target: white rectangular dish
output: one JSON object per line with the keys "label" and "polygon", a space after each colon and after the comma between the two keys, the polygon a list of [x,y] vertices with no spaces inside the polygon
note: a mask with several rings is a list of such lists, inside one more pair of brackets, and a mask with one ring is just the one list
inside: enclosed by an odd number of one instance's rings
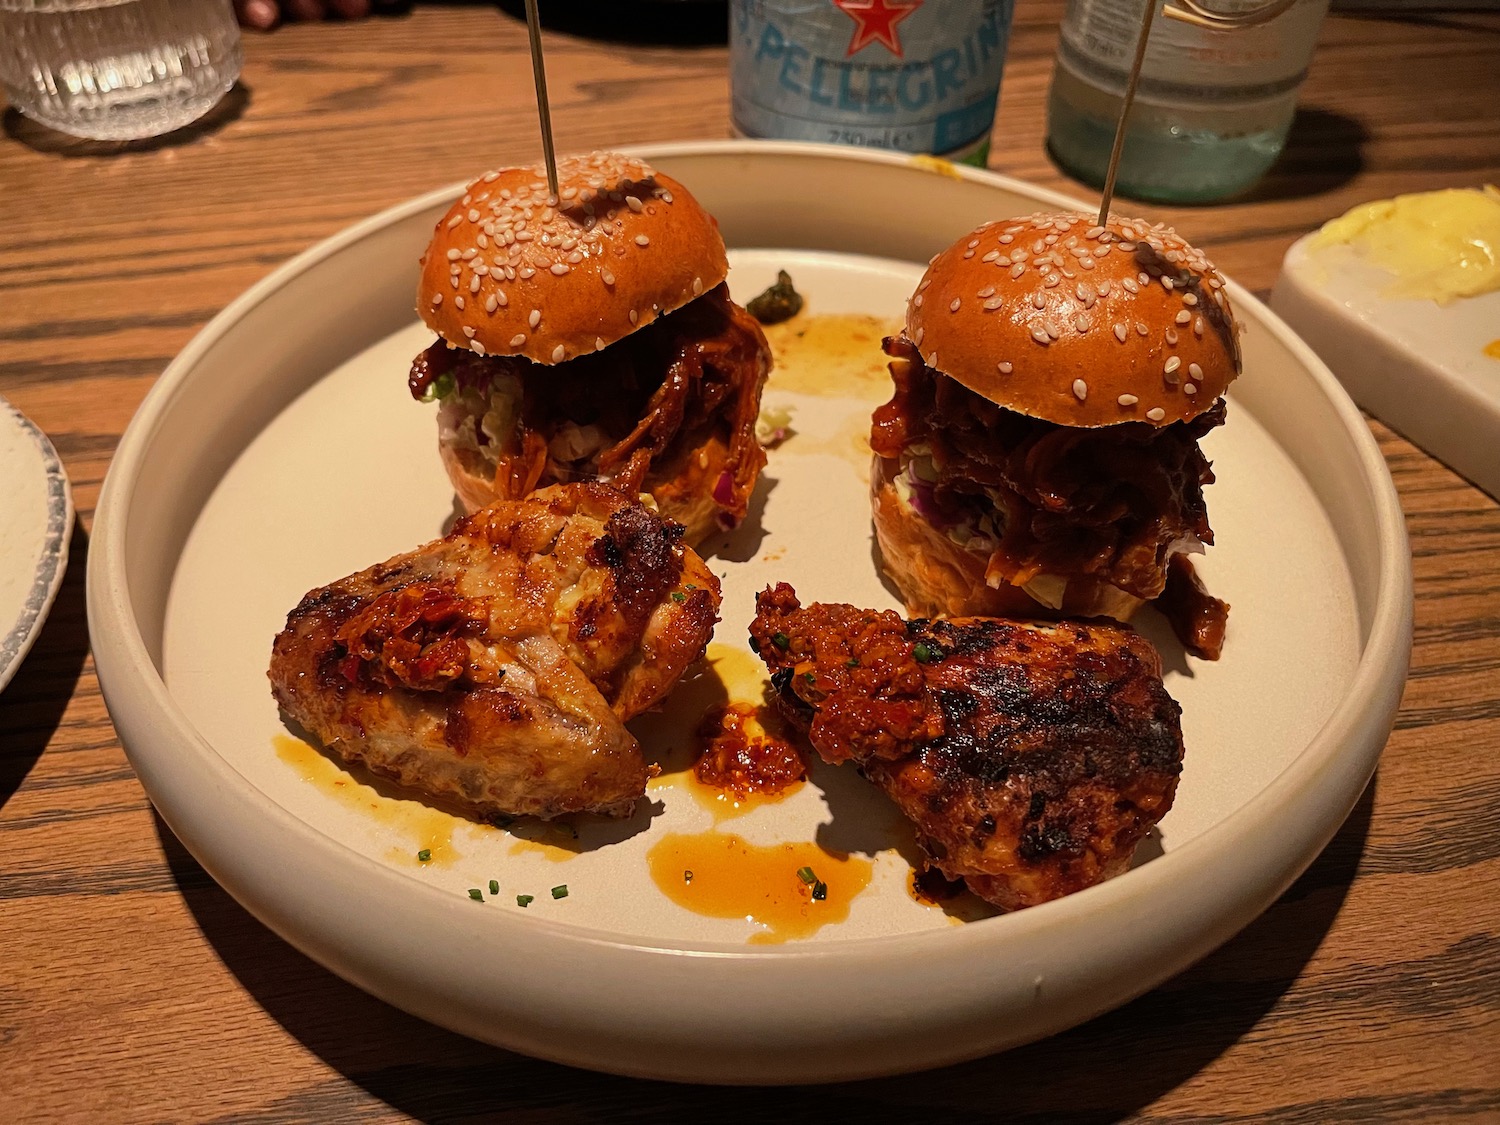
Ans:
{"label": "white rectangular dish", "polygon": [[1500,497],[1500,302],[1500,291],[1438,304],[1434,300],[1387,297],[1392,275],[1343,244],[1314,249],[1316,233],[1302,237],[1289,250],[1271,297],[1271,307],[1322,356],[1357,403],[1495,497]]}
{"label": "white rectangular dish", "polygon": [[[517,1051],[614,1072],[697,1082],[796,1082],[846,1079],[939,1065],[1046,1036],[1132,998],[1200,957],[1262,911],[1322,849],[1371,776],[1398,703],[1410,641],[1410,571],[1402,520],[1385,466],[1358,412],[1305,346],[1241,288],[1230,292],[1246,331],[1246,373],[1231,392],[1231,422],[1206,443],[1219,477],[1208,498],[1218,541],[1203,569],[1208,583],[1234,607],[1223,661],[1188,658],[1153,617],[1139,622],[1164,651],[1168,688],[1184,707],[1186,772],[1151,854],[1122,877],[1052,904],[964,924],[907,894],[903,830],[882,799],[848,771],[821,767],[793,798],[727,820],[668,776],[625,826],[581,822],[577,841],[469,824],[345,777],[322,755],[290,750],[264,674],[272,636],[303,592],[437,535],[452,509],[428,409],[410,402],[403,380],[411,357],[429,341],[412,314],[415,262],[451,189],[377,216],[290,263],[219,316],[161,378],[123,441],[100,503],[89,575],[90,616],[101,683],[131,761],[166,821],[215,878],[277,933],[345,978],[422,1017]],[[687,185],[719,220],[731,250],[730,287],[742,301],[787,267],[818,313],[861,313],[895,322],[928,256],[983,220],[1073,203],[999,176],[855,150],[739,142],[661,147],[640,154]],[[635,728],[649,754],[668,762],[715,690],[741,698],[759,682],[744,638],[754,594],[769,581],[792,581],[804,598],[892,606],[872,558],[861,435],[887,391],[877,353],[865,371],[839,378],[788,351],[765,401],[792,410],[794,437],[773,452],[753,518],[711,555],[726,591],[710,669]],[[766,847],[817,843],[867,863],[870,881],[841,919],[777,945],[763,924],[684,911],[650,879],[651,852],[667,837],[718,829]],[[505,893],[476,905],[466,892],[494,878]]]}

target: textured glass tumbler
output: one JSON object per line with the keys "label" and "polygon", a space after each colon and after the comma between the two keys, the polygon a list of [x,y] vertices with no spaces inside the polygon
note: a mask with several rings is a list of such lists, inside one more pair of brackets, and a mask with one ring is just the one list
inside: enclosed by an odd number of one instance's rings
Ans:
{"label": "textured glass tumbler", "polygon": [[0,0],[0,81],[12,106],[24,115],[51,128],[79,137],[104,140],[127,140],[158,136],[186,125],[207,113],[231,88],[239,75],[242,58],[238,27],[230,0]]}

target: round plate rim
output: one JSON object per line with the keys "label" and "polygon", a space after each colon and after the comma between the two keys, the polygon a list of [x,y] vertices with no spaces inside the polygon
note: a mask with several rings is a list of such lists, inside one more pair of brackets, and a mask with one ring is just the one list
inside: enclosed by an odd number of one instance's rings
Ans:
{"label": "round plate rim", "polygon": [[44,432],[11,403],[0,397],[0,413],[12,420],[32,441],[40,454],[47,483],[48,524],[45,539],[36,561],[31,588],[21,615],[6,634],[0,636],[0,692],[10,683],[38,637],[54,603],[66,572],[69,553],[69,539],[75,516],[69,480],[56,449]]}
{"label": "round plate rim", "polygon": [[[463,184],[437,189],[376,214],[311,247],[258,282],[213,318],[168,367],[142,404],[121,441],[98,503],[88,575],[88,610],[101,686],[133,765],[163,816],[210,873],[266,923],[299,949],[370,991],[446,1025],[512,1047],[514,1038],[439,1014],[416,994],[439,985],[429,972],[412,970],[412,987],[390,982],[389,965],[351,953],[349,931],[331,914],[313,922],[266,898],[261,876],[207,831],[198,814],[172,800],[179,787],[197,782],[232,790],[264,841],[295,839],[296,861],[306,878],[331,891],[352,876],[375,881],[363,894],[397,894],[413,923],[443,929],[461,946],[503,942],[540,952],[549,945],[609,952],[622,966],[649,957],[689,958],[720,973],[763,973],[772,965],[794,974],[842,959],[867,972],[896,960],[942,951],[944,957],[982,955],[1105,918],[1125,919],[1143,899],[1192,924],[1158,970],[1111,994],[1087,1014],[1095,1014],[1153,986],[1221,943],[1264,909],[1316,856],[1352,807],[1373,772],[1395,714],[1406,672],[1411,638],[1411,571],[1403,517],[1384,458],[1357,409],[1325,366],[1264,304],[1231,280],[1234,302],[1279,339],[1331,403],[1353,443],[1382,548],[1380,578],[1358,664],[1345,699],[1293,761],[1246,804],[1198,837],[1126,876],[1031,910],[952,929],[758,949],[721,942],[655,942],[548,919],[484,912],[483,931],[472,905],[366,858],[292,815],[244,779],[187,721],[155,669],[135,620],[125,580],[125,536],[138,471],[160,420],[204,353],[231,327],[287,282],[358,241],[461,193]],[[778,156],[910,166],[988,184],[1049,206],[1080,207],[1079,201],[997,173],[857,149],[790,143],[711,141],[635,147],[635,154],[658,161],[680,156]],[[866,1070],[853,1063],[756,1080],[792,1081],[857,1077],[954,1061],[1058,1030],[1079,1018],[1050,1026],[1043,1020],[1025,1035]],[[1190,882],[1211,878],[1226,857],[1247,848],[1263,850],[1251,894],[1214,910],[1206,906],[1216,896]],[[685,1074],[666,1061],[659,1069],[532,1046],[519,1048],[557,1060],[644,1076],[726,1081],[723,1076]],[[301,896],[306,914],[318,914],[314,900]],[[152,749],[172,744],[179,757]]]}

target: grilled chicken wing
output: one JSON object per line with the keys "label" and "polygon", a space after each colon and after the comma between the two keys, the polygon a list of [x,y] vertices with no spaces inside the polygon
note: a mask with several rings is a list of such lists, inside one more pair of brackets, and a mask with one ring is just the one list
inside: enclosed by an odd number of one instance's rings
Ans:
{"label": "grilled chicken wing", "polygon": [[602,484],[576,484],[547,488],[524,500],[497,503],[457,522],[449,536],[305,595],[275,640],[269,673],[276,698],[288,715],[349,761],[482,817],[505,814],[547,817],[586,810],[624,816],[642,793],[649,772],[640,747],[622,723],[664,698],[710,640],[719,604],[719,582],[695,553],[681,545],[682,528]]}
{"label": "grilled chicken wing", "polygon": [[1127,627],[1096,621],[1026,623],[987,618],[903,621],[898,615],[831,603],[801,607],[792,588],[782,583],[760,594],[750,639],[771,672],[779,710],[808,733],[812,746],[830,763],[852,760],[912,819],[931,864],[998,907],[1017,909],[1063,896],[1123,871],[1146,832],[1171,808],[1183,756],[1178,707],[1161,683],[1159,656],[1149,642]]}

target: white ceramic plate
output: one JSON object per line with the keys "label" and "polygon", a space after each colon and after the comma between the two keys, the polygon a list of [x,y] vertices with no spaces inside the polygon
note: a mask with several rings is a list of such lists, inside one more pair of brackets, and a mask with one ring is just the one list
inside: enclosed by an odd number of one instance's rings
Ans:
{"label": "white ceramic plate", "polygon": [[[1410,643],[1410,571],[1403,526],[1387,470],[1359,414],[1313,355],[1244,290],[1231,289],[1246,330],[1246,373],[1232,392],[1231,422],[1208,441],[1219,475],[1209,503],[1219,541],[1202,568],[1208,583],[1234,606],[1225,658],[1215,665],[1187,658],[1153,618],[1143,622],[1166,654],[1169,688],[1183,705],[1188,758],[1175,806],[1136,869],[1107,884],[1032,910],[963,924],[907,894],[906,833],[885,802],[849,771],[820,768],[794,796],[716,825],[759,846],[816,841],[868,863],[870,880],[843,920],[785,944],[754,944],[761,926],[681,909],[651,879],[649,855],[669,836],[711,831],[716,816],[670,776],[624,826],[587,823],[559,850],[530,827],[481,828],[367,786],[287,741],[264,676],[271,638],[303,592],[437,535],[452,507],[435,451],[433,413],[406,397],[405,366],[429,338],[412,315],[413,265],[453,191],[441,191],[371,219],[292,261],[217,317],[165,373],[125,436],[101,498],[89,574],[90,617],[101,684],[131,760],[161,814],[212,875],[278,934],[349,980],[420,1016],[509,1048],[582,1066],[651,1077],[718,1082],[801,1082],[884,1074],[970,1058],[1061,1030],[1139,994],[1208,952],[1265,908],[1326,844],[1371,775],[1397,706]],[[896,318],[927,257],[982,220],[1072,202],[1003,177],[855,150],[733,142],[655,148],[642,154],[689,186],[719,219],[732,252],[731,287],[742,301],[788,267],[818,314],[861,312]],[[744,638],[755,591],[771,580],[792,581],[804,598],[892,605],[873,564],[858,435],[885,392],[879,379],[831,379],[822,363],[795,362],[773,379],[766,402],[791,407],[796,435],[773,453],[758,520],[717,546],[726,591],[713,671],[684,686],[662,714],[635,724],[649,752],[673,764],[706,702],[719,693],[745,699],[755,686]]]}
{"label": "white ceramic plate", "polygon": [[73,510],[67,477],[55,450],[42,432],[4,399],[0,399],[0,512],[0,691],[9,683],[41,629],[66,570]]}

